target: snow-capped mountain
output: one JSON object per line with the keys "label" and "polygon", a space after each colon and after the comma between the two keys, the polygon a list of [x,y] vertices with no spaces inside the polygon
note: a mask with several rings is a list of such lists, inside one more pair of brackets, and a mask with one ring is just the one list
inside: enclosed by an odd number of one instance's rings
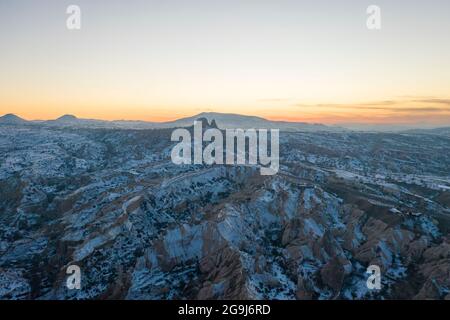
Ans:
{"label": "snow-capped mountain", "polygon": [[344,129],[336,127],[332,127],[319,124],[313,124],[301,122],[271,121],[260,117],[235,114],[220,113],[212,112],[204,112],[194,116],[181,119],[171,122],[165,123],[165,126],[170,127],[186,127],[191,126],[194,121],[199,118],[204,118],[211,122],[214,120],[219,128],[224,129],[230,129],[239,128],[246,129],[255,128],[278,129],[282,131],[343,131]]}

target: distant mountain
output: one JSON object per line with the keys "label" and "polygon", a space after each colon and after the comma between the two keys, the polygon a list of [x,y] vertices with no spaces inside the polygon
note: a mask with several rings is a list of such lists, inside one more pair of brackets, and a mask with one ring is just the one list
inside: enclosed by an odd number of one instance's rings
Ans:
{"label": "distant mountain", "polygon": [[78,120],[78,118],[76,116],[67,114],[65,115],[64,115],[56,119],[55,121],[62,122],[73,122]]}
{"label": "distant mountain", "polygon": [[405,133],[422,134],[442,135],[450,136],[450,127],[438,127],[440,128],[426,129],[413,129],[405,131],[404,130]]}
{"label": "distant mountain", "polygon": [[[120,120],[110,121],[91,119],[82,119],[72,115],[66,114],[54,120],[40,121],[32,121],[26,123],[38,125],[78,127],[100,128],[123,129],[158,129],[167,128],[188,127],[193,125],[195,120],[201,119],[205,119],[210,123],[216,122],[213,124],[221,129],[230,129],[237,128],[248,129],[252,128],[257,129],[279,129],[283,131],[344,131],[344,128],[301,122],[273,121],[265,119],[261,117],[227,113],[205,112],[193,116],[179,119],[174,121],[163,122],[130,121]],[[15,123],[20,124],[19,119],[14,122],[10,121],[9,123]],[[13,117],[20,118],[12,115],[6,115],[10,118]]]}
{"label": "distant mountain", "polygon": [[420,134],[433,134],[450,136],[450,127],[436,128],[419,126],[415,127],[411,125],[379,124],[354,123],[331,126],[321,124],[302,122],[274,121],[260,117],[228,113],[204,112],[196,115],[166,122],[154,122],[134,120],[116,120],[110,121],[94,119],[87,119],[79,118],[74,115],[66,114],[54,120],[45,120],[27,121],[13,114],[6,114],[0,118],[0,124],[29,125],[37,125],[85,128],[126,129],[133,129],[137,130],[150,129],[163,129],[192,126],[195,120],[206,119],[210,124],[214,121],[218,128],[223,129],[229,129],[238,128],[247,129],[251,128],[258,129],[278,129],[282,131],[299,132],[317,132],[321,131],[332,132],[360,131],[381,132],[390,132]]}
{"label": "distant mountain", "polygon": [[410,133],[437,134],[442,134],[442,131],[449,131],[450,127],[436,127],[435,125],[423,123],[417,124],[400,124],[390,123],[386,124],[376,123],[341,123],[338,125],[349,130],[355,131],[378,132],[406,133]]}
{"label": "distant mountain", "polygon": [[163,127],[183,127],[192,126],[194,121],[201,118],[207,119],[210,123],[214,120],[220,129],[228,129],[239,128],[246,129],[253,128],[257,129],[261,128],[272,129],[279,129],[283,131],[343,131],[344,129],[337,127],[332,127],[319,124],[315,124],[300,122],[274,121],[268,120],[264,118],[255,116],[250,116],[228,113],[204,112],[191,117],[184,118],[162,124]]}
{"label": "distant mountain", "polygon": [[108,121],[89,119],[81,119],[77,117],[74,115],[68,114],[66,114],[54,120],[52,120],[44,121],[45,124],[56,125],[81,126],[94,123],[108,123]]}
{"label": "distant mountain", "polygon": [[49,120],[42,122],[42,124],[52,126],[74,127],[81,128],[95,128],[118,129],[139,129],[135,126],[131,125],[126,125],[120,121],[110,121],[94,119],[89,119],[79,118],[74,115],[66,114],[54,120]]}
{"label": "distant mountain", "polygon": [[0,118],[0,123],[3,124],[23,124],[27,122],[27,121],[13,114],[7,114],[1,117]]}
{"label": "distant mountain", "polygon": [[236,114],[226,113],[205,112],[189,117],[183,118],[170,122],[164,123],[167,125],[176,127],[191,126],[195,120],[203,118],[209,121],[215,120],[219,128],[225,129],[226,128],[241,128],[258,125],[267,124],[268,120],[260,117],[254,116],[248,116]]}

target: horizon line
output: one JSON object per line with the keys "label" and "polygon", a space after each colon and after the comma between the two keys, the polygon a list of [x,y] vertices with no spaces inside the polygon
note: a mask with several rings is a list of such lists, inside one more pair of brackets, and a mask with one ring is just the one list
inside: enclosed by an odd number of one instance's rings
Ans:
{"label": "horizon line", "polygon": [[138,119],[113,119],[113,120],[102,118],[89,118],[80,117],[75,114],[63,114],[55,118],[45,119],[31,119],[24,117],[19,114],[11,112],[1,115],[0,118],[2,118],[9,115],[17,117],[23,120],[31,122],[48,121],[55,121],[64,117],[73,117],[79,120],[89,120],[109,122],[117,122],[122,121],[135,122],[158,123],[166,123],[193,117],[200,116],[204,114],[231,115],[247,117],[254,117],[270,121],[297,123],[320,124],[323,123],[304,121],[296,121],[290,120],[272,119],[269,117],[265,117],[257,115],[251,114],[234,113],[230,112],[229,113],[225,112],[203,111],[195,114],[178,117],[169,118],[168,120],[156,121],[158,120],[153,121]]}
{"label": "horizon line", "polygon": [[444,123],[440,124],[426,123],[386,122],[375,122],[351,121],[331,123],[304,120],[300,121],[296,121],[291,119],[266,117],[252,114],[229,113],[225,112],[205,111],[191,115],[171,118],[167,120],[155,121],[136,119],[113,119],[113,120],[98,118],[87,118],[79,117],[74,114],[63,114],[58,117],[50,119],[28,119],[12,112],[6,113],[0,116],[2,118],[9,115],[16,117],[27,122],[39,122],[56,121],[64,117],[73,117],[77,120],[99,121],[112,123],[115,122],[136,122],[162,124],[173,122],[202,115],[203,114],[231,115],[247,117],[254,117],[273,122],[281,122],[297,124],[300,123],[312,125],[322,125],[330,127],[345,127],[349,128],[368,125],[366,126],[383,127],[381,126],[390,127],[401,127],[417,129],[430,128],[432,129],[450,127],[450,123],[446,124]]}

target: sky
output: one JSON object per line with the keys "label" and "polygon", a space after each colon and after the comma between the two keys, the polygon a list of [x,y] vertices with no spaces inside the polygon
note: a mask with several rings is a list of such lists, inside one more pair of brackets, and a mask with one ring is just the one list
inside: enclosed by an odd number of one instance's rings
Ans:
{"label": "sky", "polygon": [[[450,1],[446,0],[370,0],[312,1],[290,0],[69,0],[0,0],[0,114],[14,113],[27,119],[52,119],[68,113],[84,118],[165,121],[209,111],[256,115],[276,120],[301,121],[331,124],[358,123],[402,124],[442,126],[450,124]],[[81,8],[81,30],[68,30],[66,8],[73,3]],[[381,30],[369,30],[366,25],[368,6],[374,4],[381,8]]]}

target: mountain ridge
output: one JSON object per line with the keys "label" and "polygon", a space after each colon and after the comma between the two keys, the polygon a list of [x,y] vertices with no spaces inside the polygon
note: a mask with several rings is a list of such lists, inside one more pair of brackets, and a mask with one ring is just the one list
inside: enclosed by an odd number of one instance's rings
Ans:
{"label": "mountain ridge", "polygon": [[44,125],[53,126],[84,127],[114,129],[163,129],[192,126],[194,121],[198,119],[203,118],[210,122],[214,120],[220,129],[232,129],[237,128],[248,129],[252,128],[257,129],[279,129],[282,131],[331,131],[336,132],[359,131],[382,132],[393,132],[411,134],[411,133],[420,134],[439,134],[442,132],[450,132],[450,126],[444,126],[420,128],[390,125],[391,126],[373,126],[361,124],[359,125],[328,125],[317,123],[284,121],[280,120],[270,120],[262,117],[251,115],[245,115],[233,113],[207,112],[202,112],[195,115],[164,122],[155,122],[140,120],[110,120],[90,119],[80,118],[75,115],[69,114],[65,114],[55,119],[43,120],[26,120],[12,113],[6,114],[0,117],[0,124],[7,125]]}
{"label": "mountain ridge", "polygon": [[257,129],[261,128],[270,129],[279,129],[283,131],[341,131],[346,129],[337,127],[303,122],[274,121],[256,116],[244,115],[231,113],[203,112],[195,115],[165,122],[154,122],[135,120],[111,120],[85,119],[76,117],[75,115],[67,114],[52,120],[36,120],[28,121],[11,114],[6,115],[2,118],[21,119],[21,121],[17,120],[13,121],[2,121],[6,124],[25,124],[34,125],[32,124],[55,126],[72,126],[120,129],[162,129],[192,126],[195,120],[203,118],[210,122],[215,121],[220,129],[232,129],[237,128],[248,129],[252,128]]}
{"label": "mountain ridge", "polygon": [[0,123],[10,123],[8,124],[24,123],[28,121],[12,113],[8,113],[0,117]]}

